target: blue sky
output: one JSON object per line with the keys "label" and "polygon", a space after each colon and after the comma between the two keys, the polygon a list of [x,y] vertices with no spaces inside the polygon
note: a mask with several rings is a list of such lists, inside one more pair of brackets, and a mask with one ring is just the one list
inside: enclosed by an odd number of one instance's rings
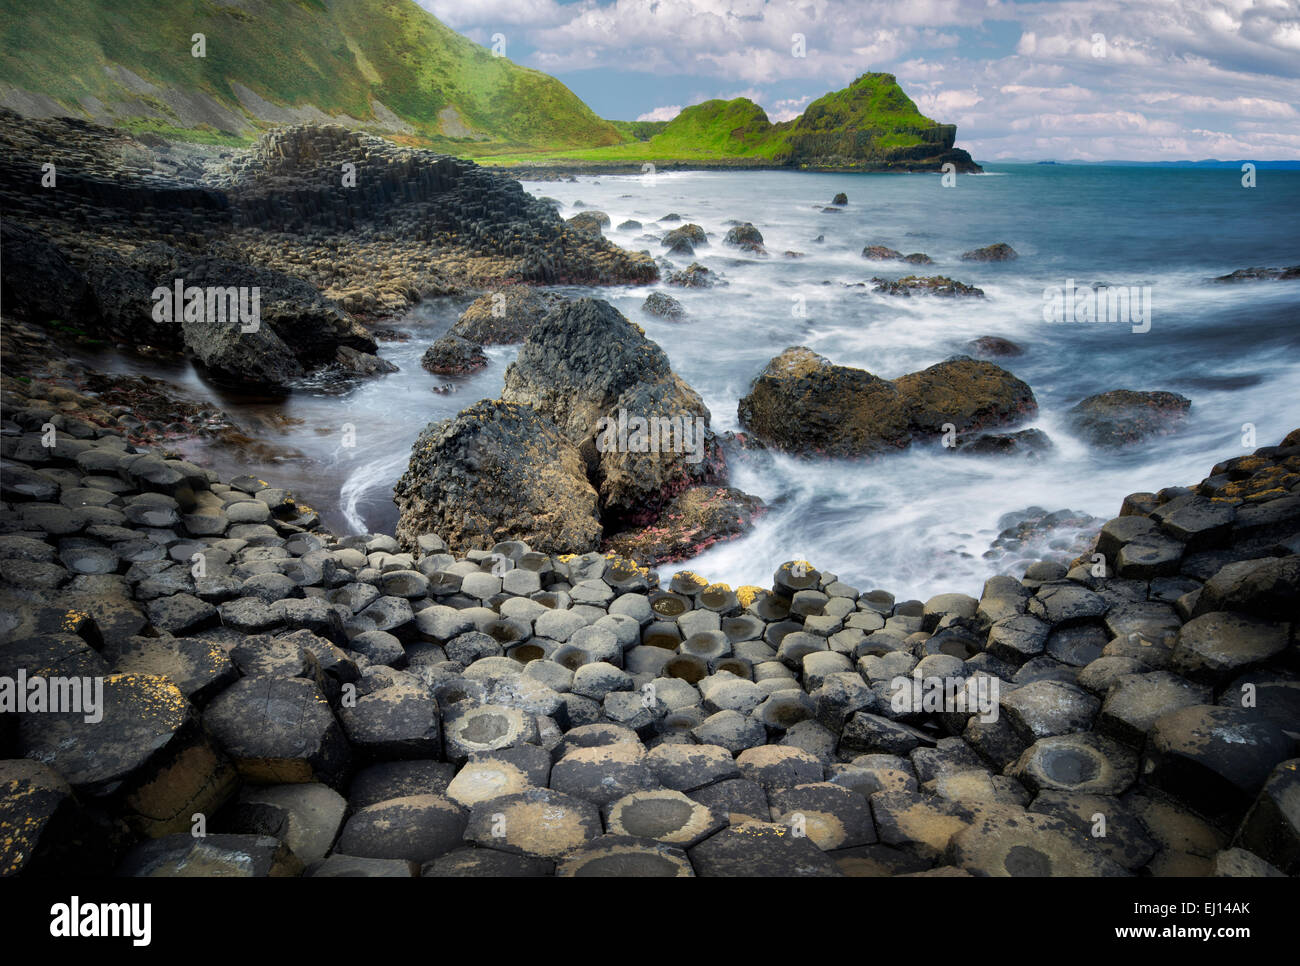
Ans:
{"label": "blue sky", "polygon": [[[958,143],[983,161],[1013,158],[1071,160],[1300,159],[1300,0],[1043,0],[1033,3],[969,0],[416,0],[447,24],[486,46],[500,33],[509,59],[557,76],[603,117],[668,119],[683,107],[709,98],[747,96],[763,106],[775,121],[795,116],[811,100],[869,70],[892,72],[926,115],[958,126]],[[805,56],[794,55],[794,34],[803,35]]]}

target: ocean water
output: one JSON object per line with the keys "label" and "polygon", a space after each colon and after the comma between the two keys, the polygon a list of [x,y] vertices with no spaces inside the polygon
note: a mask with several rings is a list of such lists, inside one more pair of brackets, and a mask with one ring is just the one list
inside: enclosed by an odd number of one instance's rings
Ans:
{"label": "ocean water", "polygon": [[[1029,425],[1045,430],[1056,447],[1039,462],[961,455],[931,443],[869,462],[806,460],[771,454],[733,463],[733,483],[772,505],[753,532],[684,564],[713,580],[767,585],[780,562],[801,557],[863,590],[880,587],[907,598],[954,590],[977,594],[986,577],[1024,565],[1018,556],[986,557],[1002,516],[1031,506],[1113,517],[1126,493],[1197,482],[1217,460],[1248,452],[1245,424],[1253,425],[1257,446],[1274,444],[1300,421],[1300,282],[1211,283],[1208,279],[1243,267],[1299,264],[1300,171],[1260,171],[1256,188],[1244,188],[1235,170],[1160,169],[1113,166],[989,165],[985,175],[961,175],[947,188],[939,175],[860,175],[783,172],[691,172],[636,176],[580,176],[576,183],[524,183],[528,191],[560,200],[565,218],[586,207],[604,210],[616,226],[629,218],[644,222],[642,231],[606,230],[620,246],[660,254],[663,246],[643,236],[677,226],[655,221],[672,211],[710,233],[694,259],[725,277],[727,286],[706,290],[667,288],[687,309],[677,323],[648,316],[640,307],[652,286],[561,291],[606,298],[664,348],[677,372],[703,396],[716,431],[738,430],[737,402],[769,359],[789,346],[804,345],[836,362],[892,379],[963,352],[966,341],[987,334],[1023,345],[1024,356],[997,361],[1033,387],[1041,412]],[[499,391],[517,347],[490,347],[488,369],[464,380],[435,377],[419,368],[419,355],[453,322],[469,298],[421,303],[396,325],[411,338],[380,348],[402,370],[340,394],[303,391],[283,403],[248,400],[201,387],[271,449],[245,465],[216,449],[202,455],[231,474],[254,468],[297,490],[339,532],[391,529],[397,517],[390,495],[420,428]],[[1064,411],[1089,394],[1120,388],[1179,392],[1193,401],[1182,431],[1117,452],[1095,452],[1065,429]],[[1150,324],[1045,321],[1044,291],[1075,284],[1150,288]],[[943,274],[984,289],[985,299],[898,298],[871,293],[870,278]],[[752,222],[763,234],[770,257],[743,255],[722,244],[730,219]],[[930,255],[932,267],[867,261],[859,253],[869,243]],[[963,263],[962,251],[1006,241],[1021,257],[1009,263]],[[838,191],[848,194],[849,206],[833,214],[822,210]],[[193,372],[173,371],[169,377],[198,386]]]}

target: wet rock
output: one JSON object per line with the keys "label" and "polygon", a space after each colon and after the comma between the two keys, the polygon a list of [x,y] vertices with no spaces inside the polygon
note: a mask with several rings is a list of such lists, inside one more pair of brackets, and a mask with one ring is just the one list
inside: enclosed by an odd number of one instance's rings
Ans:
{"label": "wet rock", "polygon": [[737,876],[787,877],[840,876],[838,868],[807,836],[795,837],[787,826],[755,823],[726,828],[693,848],[688,853],[698,876]]}
{"label": "wet rock", "polygon": [[464,376],[485,368],[489,362],[480,345],[454,333],[448,333],[437,340],[428,348],[421,358],[421,366],[429,372],[440,375]]}
{"label": "wet rock", "polygon": [[1191,408],[1191,401],[1180,395],[1168,392],[1139,392],[1128,390],[1114,390],[1086,398],[1066,412],[1067,424],[1073,432],[1096,447],[1120,447],[1157,435],[1166,435],[1177,430]]}
{"label": "wet rock", "polygon": [[948,298],[957,297],[967,297],[984,298],[983,290],[944,276],[921,276],[911,275],[894,280],[877,277],[871,278],[874,292],[895,296],[931,295]]}
{"label": "wet rock", "polygon": [[678,300],[662,292],[650,292],[642,306],[642,310],[651,315],[675,321],[682,319],[686,312]]}
{"label": "wet rock", "polygon": [[1005,243],[998,243],[989,246],[964,252],[961,257],[963,261],[990,262],[998,262],[1014,260],[1018,257],[1018,253],[1010,246]]}
{"label": "wet rock", "polygon": [[430,425],[422,432],[413,449],[410,466],[395,487],[395,500],[400,508],[397,537],[409,546],[420,533],[437,532],[456,547],[487,549],[504,540],[518,539],[543,552],[578,551],[595,548],[601,531],[594,490],[586,480],[577,448],[530,407],[502,401],[483,401],[464,411],[456,419]]}
{"label": "wet rock", "polygon": [[1202,614],[1183,625],[1178,634],[1171,659],[1172,669],[1192,679],[1209,683],[1221,682],[1250,667],[1280,654],[1288,645],[1287,625],[1258,619],[1234,612],[1220,611]]}
{"label": "wet rock", "polygon": [[1086,732],[1060,735],[1039,739],[1026,749],[1008,772],[1032,790],[1104,795],[1118,795],[1130,787],[1137,778],[1138,761],[1136,752],[1109,738]]}
{"label": "wet rock", "polygon": [[523,341],[537,322],[553,307],[551,299],[529,286],[511,285],[481,296],[469,305],[451,328],[450,333],[478,345],[513,344]]}

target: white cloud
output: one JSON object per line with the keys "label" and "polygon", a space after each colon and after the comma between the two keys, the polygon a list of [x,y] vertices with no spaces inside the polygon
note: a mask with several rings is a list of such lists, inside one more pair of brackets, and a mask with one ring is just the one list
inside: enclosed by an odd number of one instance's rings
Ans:
{"label": "white cloud", "polygon": [[[505,33],[512,58],[549,72],[637,70],[686,78],[704,97],[729,97],[742,87],[778,121],[795,116],[811,100],[869,70],[892,71],[925,114],[959,125],[958,143],[979,157],[1047,157],[1067,159],[1234,156],[1300,157],[1300,0],[911,0],[903,5],[890,0],[583,0],[417,0],[443,20],[477,39]],[[802,34],[806,57],[792,52],[793,34]],[[675,105],[648,110],[643,118],[679,110]],[[1007,37],[1005,22],[1019,26]]]}
{"label": "white cloud", "polygon": [[658,107],[637,117],[636,121],[667,121],[672,119],[681,112],[683,105],[668,105]]}

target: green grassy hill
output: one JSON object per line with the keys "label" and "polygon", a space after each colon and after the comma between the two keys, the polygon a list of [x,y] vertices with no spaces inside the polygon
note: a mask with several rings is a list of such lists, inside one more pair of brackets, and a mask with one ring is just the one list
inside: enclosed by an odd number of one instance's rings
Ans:
{"label": "green grassy hill", "polygon": [[[465,155],[517,151],[549,151],[620,144],[631,137],[597,116],[557,79],[498,57],[449,28],[409,0],[0,0],[0,103],[31,113],[71,113],[132,130],[200,140],[245,141],[275,124],[345,115],[371,130]],[[191,35],[206,35],[206,58],[191,56]]]}
{"label": "green grassy hill", "polygon": [[954,160],[963,170],[976,168],[965,152],[953,149],[955,126],[939,124],[923,115],[890,73],[865,73],[844,90],[832,92],[812,102],[802,115],[788,122],[771,123],[763,109],[746,98],[708,101],[685,109],[650,136],[616,145],[551,152],[503,155],[489,159],[494,163],[518,165],[576,162],[613,165],[649,162],[663,164],[685,161],[741,164],[852,168],[885,168],[935,164],[943,160]]}

